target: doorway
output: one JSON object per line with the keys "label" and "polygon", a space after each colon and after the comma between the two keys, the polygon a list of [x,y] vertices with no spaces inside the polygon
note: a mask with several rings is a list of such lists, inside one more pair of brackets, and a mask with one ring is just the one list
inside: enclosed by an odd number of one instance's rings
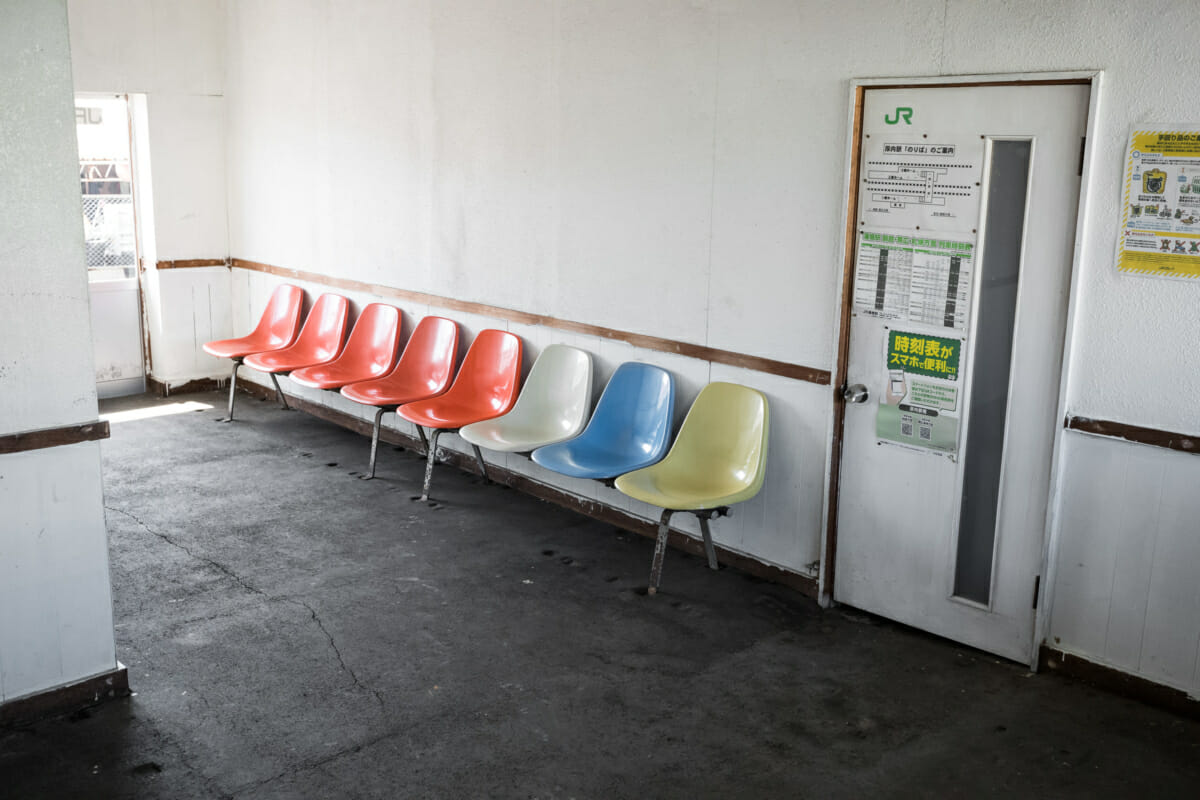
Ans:
{"label": "doorway", "polygon": [[1017,661],[1031,663],[1036,649],[1034,639],[1084,148],[1091,88],[1088,82],[862,89],[852,242],[846,298],[848,313],[836,502],[833,599]]}
{"label": "doorway", "polygon": [[79,149],[80,183],[98,397],[109,398],[145,392],[145,361],[143,352],[142,309],[139,284],[139,247],[128,97],[122,96],[100,96],[80,95],[76,97],[76,126]]}

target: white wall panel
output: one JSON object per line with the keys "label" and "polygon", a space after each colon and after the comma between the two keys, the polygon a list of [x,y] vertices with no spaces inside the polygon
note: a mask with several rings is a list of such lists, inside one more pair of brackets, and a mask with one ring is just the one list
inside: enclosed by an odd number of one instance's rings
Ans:
{"label": "white wall panel", "polygon": [[[223,267],[159,270],[147,275],[148,293],[156,299],[148,305],[147,314],[152,350],[153,376],[168,385],[176,385],[205,376],[224,377],[229,369],[228,360],[212,357],[202,350],[204,342],[235,336],[231,318],[230,279],[229,270]],[[240,330],[236,335],[246,335],[253,327]]]}
{"label": "white wall panel", "polygon": [[[328,111],[318,103],[314,75],[324,51],[317,47],[322,21],[316,18],[315,3],[238,3],[230,8],[228,83],[238,89],[227,94],[230,135],[228,139],[230,223],[233,256],[281,264],[300,269],[312,269],[318,255],[318,209],[328,195],[334,167],[320,135],[329,127]],[[258,243],[265,236],[274,243],[270,250]],[[350,52],[370,45],[360,41]]]}
{"label": "white wall panel", "polygon": [[1190,686],[1193,695],[1200,695],[1200,582],[1195,565],[1200,564],[1200,492],[1196,491],[1200,466],[1186,460],[1190,456],[1173,454],[1159,457],[1164,464],[1153,559],[1149,575],[1139,671],[1151,679],[1179,686]]}
{"label": "white wall panel", "polygon": [[139,306],[136,282],[131,279],[119,281],[102,281],[89,284],[91,318],[97,331],[105,331],[107,335],[94,336],[94,348],[97,384],[109,383],[124,387],[130,381],[141,382],[144,373],[142,349],[141,310]]}
{"label": "white wall panel", "polygon": [[1157,517],[1163,500],[1161,486],[1165,470],[1163,455],[1153,448],[1133,447],[1121,453],[1122,468],[1120,476],[1110,485],[1120,498],[1120,504],[1109,521],[1114,533],[1114,560],[1104,652],[1111,661],[1135,670],[1140,659],[1149,585],[1158,530]]}
{"label": "white wall panel", "polygon": [[610,3],[557,3],[561,21],[559,94],[561,183],[560,252],[551,304],[556,316],[694,342],[704,342],[712,194],[714,113],[716,82],[716,16],[707,3],[626,1]]}
{"label": "white wall panel", "polygon": [[516,0],[504,3],[433,3],[430,29],[433,42],[430,99],[436,122],[431,128],[432,159],[431,252],[423,283],[436,293],[506,307],[543,311],[557,257],[558,183],[556,145],[557,76],[555,70],[555,20],[544,0]]}
{"label": "white wall panel", "polygon": [[0,702],[114,669],[116,662],[108,568],[107,540],[102,509],[99,443],[85,443],[0,456],[0,507],[5,510],[4,535],[0,540]]}
{"label": "white wall panel", "polygon": [[1193,455],[1069,432],[1062,451],[1069,480],[1062,497],[1060,542],[1050,627],[1051,645],[1200,695],[1195,673],[1200,639],[1200,585],[1196,580],[1196,563],[1200,563],[1199,502],[1195,486],[1200,485],[1200,460]]}
{"label": "white wall panel", "polygon": [[75,63],[75,89],[82,92],[135,92],[144,93],[173,92],[197,95],[220,95],[223,91],[224,67],[224,26],[225,0],[69,0],[72,58]]}
{"label": "white wall panel", "polygon": [[158,260],[226,258],[228,249],[226,200],[225,107],[224,98],[215,96],[164,94],[148,97],[150,156],[153,166],[155,240]]}
{"label": "white wall panel", "polygon": [[[752,14],[739,0],[720,1],[715,138],[711,262],[707,303],[708,345],[823,368],[833,363],[838,254],[844,233],[842,192],[847,111],[847,78],[876,75],[921,75],[935,72],[943,4],[941,0],[886,5],[876,2],[800,3],[787,0],[755,4]],[[770,325],[753,323],[769,318]]]}
{"label": "white wall panel", "polygon": [[833,388],[713,363],[709,379],[743,384],[762,391],[768,397],[770,417],[770,434],[766,483],[756,498],[735,508],[733,516],[713,525],[714,538],[720,538],[716,530],[730,524],[739,531],[735,548],[797,571],[806,572],[808,565],[820,558],[821,528],[825,465],[823,460],[828,434],[827,426],[815,411],[828,403]]}

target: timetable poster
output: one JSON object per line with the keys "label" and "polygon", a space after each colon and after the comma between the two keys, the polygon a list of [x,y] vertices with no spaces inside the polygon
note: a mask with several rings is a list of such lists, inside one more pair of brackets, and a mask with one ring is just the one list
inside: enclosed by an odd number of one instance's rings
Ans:
{"label": "timetable poster", "polygon": [[960,234],[951,239],[934,235],[923,236],[895,230],[860,230],[855,268],[854,311],[864,316],[962,331],[967,327],[972,295],[975,243]]}

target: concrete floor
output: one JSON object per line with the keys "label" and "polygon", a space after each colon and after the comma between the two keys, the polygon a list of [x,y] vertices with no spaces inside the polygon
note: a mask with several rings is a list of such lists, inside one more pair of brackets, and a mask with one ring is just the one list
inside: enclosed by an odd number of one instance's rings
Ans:
{"label": "concrete floor", "polygon": [[103,447],[118,651],[136,694],[72,716],[0,732],[0,797],[43,797],[828,798],[843,797],[1196,797],[1200,790],[1200,723],[987,656],[847,609],[820,610],[811,600],[728,569],[712,574],[698,558],[668,552],[662,595],[644,595],[652,542],[441,466],[434,477],[440,509],[409,501],[422,480],[421,458],[389,447],[381,452],[380,481],[359,481],[369,442],[328,423],[242,396],[236,425],[213,424],[224,406],[221,394],[109,402],[104,410],[199,401],[212,409],[116,423]]}

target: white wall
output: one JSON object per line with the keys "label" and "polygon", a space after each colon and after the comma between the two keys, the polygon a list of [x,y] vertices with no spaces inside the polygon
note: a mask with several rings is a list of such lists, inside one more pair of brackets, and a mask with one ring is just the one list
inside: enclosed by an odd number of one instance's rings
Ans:
{"label": "white wall", "polygon": [[[873,70],[899,62],[907,74],[932,71],[935,61],[913,41],[933,42],[942,6],[931,2],[890,19],[864,21],[863,29],[877,34],[877,45],[852,58],[840,40],[846,10],[701,3],[250,3],[229,5],[228,80],[231,254],[237,257],[549,315],[823,368],[832,366],[840,229],[846,83],[852,62]],[[773,441],[769,483],[761,498],[713,527],[718,541],[799,572],[818,559],[830,388],[567,334],[510,327],[536,349],[549,341],[576,341],[598,358],[597,392],[618,362],[635,358],[665,365],[681,377],[680,416],[708,380],[737,379],[765,391],[772,400]],[[656,513],[588,481],[569,488],[652,517]],[[481,319],[476,326],[509,327],[503,319]],[[539,472],[523,459],[508,459],[514,468]],[[250,303],[261,309],[265,281]]]}
{"label": "white wall", "polygon": [[[97,414],[84,253],[65,0],[0,0],[0,131],[0,163],[5,164],[5,191],[0,194],[0,383],[0,435],[93,422]],[[89,442],[0,456],[0,684],[0,702],[116,668],[101,483],[99,444]]]}
{"label": "white wall", "polygon": [[1070,475],[1062,497],[1062,541],[1058,555],[1056,589],[1049,635],[1050,644],[1200,696],[1200,491],[1200,458],[1188,453],[1163,451],[1144,446],[1080,434],[1069,437],[1063,452]]}
{"label": "white wall", "polygon": [[[147,271],[143,286],[154,379],[170,384],[226,373],[225,365],[200,350],[204,340],[229,337],[229,273],[222,267],[153,272],[156,260],[224,259],[228,253],[226,206],[226,151],[224,83],[225,0],[69,0],[71,43],[76,91],[146,94],[145,142],[152,173],[152,219],[143,218],[143,240],[152,239],[144,250]],[[140,188],[146,184],[144,171],[138,174]]]}
{"label": "white wall", "polygon": [[[1200,347],[1200,287],[1116,274],[1111,262],[1117,234],[1125,138],[1132,123],[1176,121],[1195,105],[1190,76],[1200,75],[1200,14],[1191,0],[1145,2],[1134,8],[1122,0],[857,2],[696,0],[351,3],[328,0],[249,2],[228,5],[227,71],[230,250],[237,257],[540,313],[826,368],[834,364],[849,79],[1102,69],[1104,75],[1084,228],[1067,402],[1070,413],[1193,433],[1200,432]],[[772,481],[739,522],[715,527],[741,550],[798,570],[819,551],[822,452],[830,434],[830,389],[743,372],[736,377],[766,390],[773,402]],[[1061,552],[1113,546],[1142,531],[1136,522],[1088,525],[1074,512],[1110,490],[1086,482],[1076,434],[1069,433],[1064,458]],[[669,365],[684,378],[683,403],[725,368],[586,340],[605,370],[628,357]],[[1200,568],[1196,555],[1181,545],[1192,524],[1170,512],[1158,518],[1161,557]],[[1062,648],[1101,659],[1108,654],[1056,607],[1053,626]],[[270,281],[242,276],[243,307],[260,309]],[[1164,645],[1142,636],[1151,652],[1119,663],[1138,674],[1163,676],[1148,666]],[[1148,449],[1138,456],[1175,473],[1180,456]],[[1176,609],[1172,629],[1195,648],[1186,609]],[[528,331],[533,343],[580,340],[551,331]],[[1108,441],[1086,445],[1108,452],[1129,446]],[[1166,496],[1167,511],[1186,501]]]}

